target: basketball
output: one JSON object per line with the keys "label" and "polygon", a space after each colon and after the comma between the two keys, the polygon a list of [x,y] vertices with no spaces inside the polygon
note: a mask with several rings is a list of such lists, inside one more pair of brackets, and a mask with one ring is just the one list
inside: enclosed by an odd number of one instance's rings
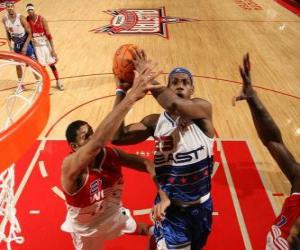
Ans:
{"label": "basketball", "polygon": [[122,45],[120,48],[119,47],[115,53],[113,60],[113,72],[115,76],[119,78],[119,80],[129,83],[133,83],[134,77],[134,65],[132,61],[132,54],[130,50],[137,50],[138,46],[131,44],[124,44],[126,45]]}

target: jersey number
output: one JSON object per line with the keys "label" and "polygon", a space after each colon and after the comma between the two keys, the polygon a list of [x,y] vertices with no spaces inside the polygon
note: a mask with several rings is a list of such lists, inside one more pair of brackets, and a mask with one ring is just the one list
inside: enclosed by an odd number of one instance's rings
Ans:
{"label": "jersey number", "polygon": [[174,146],[173,137],[171,136],[163,136],[159,137],[155,137],[155,151],[163,152],[168,151],[169,151],[173,150]]}

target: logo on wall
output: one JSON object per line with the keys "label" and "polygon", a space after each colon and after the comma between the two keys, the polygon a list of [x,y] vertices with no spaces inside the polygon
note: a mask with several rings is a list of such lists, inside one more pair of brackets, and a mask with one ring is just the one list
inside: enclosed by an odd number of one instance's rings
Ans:
{"label": "logo on wall", "polygon": [[111,35],[122,34],[136,34],[159,35],[165,38],[168,38],[168,29],[167,25],[170,24],[186,22],[200,21],[201,20],[187,18],[175,17],[166,16],[165,7],[163,7],[156,9],[130,9],[108,10],[103,12],[113,16],[109,25],[104,26],[91,30],[92,32],[99,33],[107,33]]}

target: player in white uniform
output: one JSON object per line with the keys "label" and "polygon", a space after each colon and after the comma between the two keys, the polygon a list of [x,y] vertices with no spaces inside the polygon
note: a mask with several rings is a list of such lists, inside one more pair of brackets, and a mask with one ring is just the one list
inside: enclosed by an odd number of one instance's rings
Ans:
{"label": "player in white uniform", "polygon": [[[35,55],[34,50],[30,41],[32,36],[30,28],[26,20],[22,15],[15,12],[14,2],[7,1],[5,5],[6,6],[7,14],[3,17],[2,21],[4,25],[6,32],[8,41],[8,45],[10,50],[25,55],[32,58],[32,59],[37,60]],[[23,75],[21,66],[16,66],[18,81],[17,93],[22,92],[25,88],[22,82],[22,75]],[[11,46],[13,42],[13,47]]]}
{"label": "player in white uniform", "polygon": [[[213,143],[214,131],[212,121],[212,107],[208,101],[198,98],[190,98],[194,91],[193,78],[191,73],[186,68],[175,68],[169,75],[168,87],[153,90],[152,95],[165,110],[162,114],[154,114],[146,116],[141,122],[120,127],[114,138],[113,143],[118,144],[135,144],[153,136],[155,140],[155,167],[157,181],[164,192],[157,197],[153,217],[161,222],[156,223],[154,231],[158,249],[200,250],[204,246],[211,229],[212,216],[211,185],[211,176],[213,164]],[[137,51],[135,55],[135,67],[139,72],[141,65],[148,64],[144,51]],[[118,83],[119,93],[116,97],[116,104],[127,96],[127,90],[131,87],[126,83]]]}
{"label": "player in white uniform", "polygon": [[26,5],[27,14],[28,12],[27,20],[30,26],[32,34],[32,41],[37,58],[40,64],[44,66],[49,65],[56,80],[56,85],[59,90],[64,90],[64,86],[59,78],[59,74],[55,65],[57,61],[57,55],[55,51],[54,46],[53,39],[49,29],[48,24],[45,18],[41,16],[36,14],[34,8],[33,4],[30,3]]}
{"label": "player in white uniform", "polygon": [[73,152],[63,160],[61,177],[62,185],[66,198],[68,212],[66,220],[62,227],[62,229],[72,234],[74,245],[76,250],[97,250],[101,249],[105,240],[114,238],[126,232],[133,232],[135,229],[135,224],[127,210],[122,208],[121,200],[122,186],[123,183],[121,171],[121,164],[140,171],[149,171],[154,177],[154,167],[151,161],[142,158],[135,155],[130,155],[120,150],[108,148],[106,145],[111,139],[127,113],[132,107],[135,102],[144,97],[148,90],[161,87],[150,83],[158,74],[151,73],[151,68],[145,67],[143,71],[140,75],[136,75],[132,90],[116,109],[108,114],[94,132],[88,122],[76,121],[67,126],[66,137]]}

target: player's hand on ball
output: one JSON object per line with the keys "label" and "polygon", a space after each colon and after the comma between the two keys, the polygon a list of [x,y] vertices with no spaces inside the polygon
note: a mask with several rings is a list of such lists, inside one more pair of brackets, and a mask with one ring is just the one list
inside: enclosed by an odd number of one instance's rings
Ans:
{"label": "player's hand on ball", "polygon": [[151,64],[151,60],[147,60],[147,57],[145,51],[141,49],[136,49],[138,50],[131,50],[133,60],[132,58],[132,60],[136,71],[140,73],[146,66],[147,65]]}

